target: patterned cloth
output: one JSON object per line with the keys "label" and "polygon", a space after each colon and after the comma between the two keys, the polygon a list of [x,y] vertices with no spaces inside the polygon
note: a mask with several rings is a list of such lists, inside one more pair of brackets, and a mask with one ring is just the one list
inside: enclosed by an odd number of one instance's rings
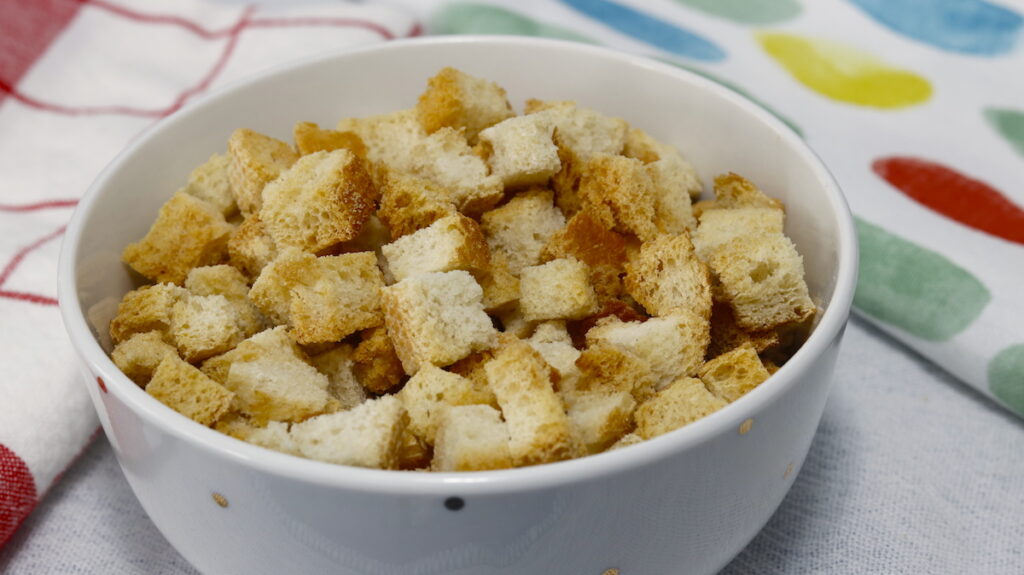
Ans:
{"label": "patterned cloth", "polygon": [[95,433],[99,424],[87,397],[56,307],[56,266],[59,241],[74,205],[100,170],[139,132],[209,90],[246,75],[286,61],[355,44],[418,34],[418,27],[407,13],[382,6],[318,5],[270,10],[195,1],[107,0],[0,0],[0,231],[0,361],[7,374],[0,386],[0,547],[6,541],[44,493]]}

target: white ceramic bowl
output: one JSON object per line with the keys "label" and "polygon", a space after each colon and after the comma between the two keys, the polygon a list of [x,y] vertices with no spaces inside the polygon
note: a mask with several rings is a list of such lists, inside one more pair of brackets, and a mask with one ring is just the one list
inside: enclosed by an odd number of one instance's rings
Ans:
{"label": "white ceramic bowl", "polygon": [[[204,98],[162,122],[131,144],[99,177],[80,203],[68,228],[60,264],[60,299],[65,325],[80,356],[89,393],[130,485],[152,520],[182,555],[205,573],[446,574],[546,574],[599,575],[613,567],[624,575],[697,574],[719,570],[760,530],[788,491],[805,457],[822,412],[855,281],[857,256],[853,226],[847,205],[828,171],[797,135],[754,104],[711,81],[667,65],[590,46],[546,40],[497,37],[457,37],[392,42],[349,51],[273,70]],[[124,246],[144,235],[160,206],[200,162],[223,148],[232,129],[247,127],[288,140],[295,121],[314,121],[330,127],[339,119],[411,107],[430,76],[446,64],[500,83],[518,107],[527,98],[568,99],[624,119],[679,147],[707,181],[726,170],[744,174],[788,205],[787,232],[804,255],[809,287],[825,312],[810,339],[777,374],[729,407],[677,431],[633,447],[582,459],[516,470],[455,474],[395,472],[349,468],[296,458],[249,445],[194,423],[157,402],[119,372],[108,357],[107,323],[133,280],[118,258]],[[444,505],[448,498],[460,498],[465,505],[455,512]],[[754,422],[747,433],[739,431],[746,420]]]}

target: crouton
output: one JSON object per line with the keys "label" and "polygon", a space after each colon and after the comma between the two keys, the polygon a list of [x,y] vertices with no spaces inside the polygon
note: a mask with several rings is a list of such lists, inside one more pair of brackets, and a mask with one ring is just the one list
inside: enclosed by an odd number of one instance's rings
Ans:
{"label": "crouton", "polygon": [[626,264],[625,286],[630,295],[652,315],[660,316],[667,315],[676,309],[687,310],[709,320],[712,301],[709,269],[697,256],[689,237],[685,234],[664,235],[643,244],[638,254]]}
{"label": "crouton", "polygon": [[758,331],[746,331],[737,325],[732,310],[728,304],[720,302],[714,302],[710,322],[710,343],[707,350],[706,357],[713,358],[749,342],[759,354],[776,348],[781,344],[778,332],[774,330]]}
{"label": "crouton", "polygon": [[191,268],[220,263],[226,259],[228,239],[234,228],[224,220],[223,216],[217,208],[180,190],[174,194],[161,208],[156,219],[143,239],[126,247],[122,254],[123,261],[145,277],[158,283],[169,282],[181,285]]}
{"label": "crouton", "polygon": [[230,350],[246,337],[235,308],[223,295],[214,295],[202,296],[190,295],[181,299],[174,305],[169,332],[181,356],[187,361],[195,363]]}
{"label": "crouton", "polygon": [[592,157],[584,169],[578,191],[582,209],[587,212],[605,228],[634,235],[644,241],[652,240],[660,233],[655,219],[660,193],[643,163],[635,159],[605,154],[599,154]]}
{"label": "crouton", "polygon": [[403,433],[398,452],[398,468],[401,470],[410,470],[429,471],[430,466],[433,455],[432,449],[428,446],[420,439],[413,434],[406,428]]}
{"label": "crouton", "polygon": [[585,160],[597,154],[620,154],[625,144],[629,127],[625,120],[608,116],[587,108],[583,108],[571,101],[542,101],[531,99],[526,101],[525,114],[546,114],[555,125],[556,137],[562,144],[570,149],[579,157]]}
{"label": "crouton", "polygon": [[480,139],[490,152],[487,160],[493,174],[500,178],[506,188],[522,187],[532,185],[544,185],[560,168],[558,150],[552,140],[554,125],[545,114],[532,115],[510,118],[481,132]]}
{"label": "crouton", "polygon": [[257,212],[246,217],[230,237],[227,246],[230,264],[244,273],[250,278],[256,278],[265,266],[277,257],[277,248],[272,237],[268,234],[259,217]]}
{"label": "crouton", "polygon": [[565,227],[554,232],[550,237],[541,254],[542,259],[573,257],[590,266],[609,266],[621,269],[627,258],[627,238],[605,227],[590,213],[583,211],[571,217]]}
{"label": "crouton", "polygon": [[428,81],[428,88],[420,95],[416,110],[420,124],[427,133],[433,133],[444,127],[464,130],[465,137],[470,144],[474,144],[481,131],[515,115],[507,99],[505,90],[493,82],[472,76],[450,67],[445,67]]}
{"label": "crouton", "polygon": [[187,290],[169,283],[143,286],[127,293],[119,303],[117,314],[110,323],[109,330],[114,345],[126,340],[134,334],[154,331],[159,333],[166,341],[174,342],[169,333],[175,304],[181,299],[188,296]]}
{"label": "crouton", "polygon": [[357,379],[354,372],[353,349],[351,345],[343,344],[335,348],[312,357],[311,362],[314,367],[328,378],[327,392],[334,399],[338,401],[340,410],[350,409],[364,402],[367,398],[366,391]]}
{"label": "crouton", "polygon": [[[475,352],[456,362],[447,367],[446,371],[460,375],[471,382],[476,393],[485,398],[488,405],[498,408],[497,400],[489,385],[484,367],[494,356],[496,348]],[[511,341],[508,336],[502,334],[498,336],[500,346],[503,342]]]}
{"label": "crouton", "polygon": [[509,468],[513,466],[513,459],[509,449],[510,439],[508,427],[497,410],[486,405],[465,405],[450,407],[444,410],[439,422],[432,469],[436,471],[479,471]]}
{"label": "crouton", "polygon": [[424,441],[428,445],[434,445],[437,431],[444,410],[451,406],[483,404],[489,404],[491,400],[490,396],[477,390],[473,383],[466,378],[431,365],[427,365],[420,369],[397,394],[402,401],[409,415],[409,430]]}
{"label": "crouton", "polygon": [[367,390],[376,394],[384,393],[401,383],[405,375],[402,364],[383,325],[365,330],[361,334],[361,341],[355,349],[352,356],[353,364],[353,372],[358,382]]}
{"label": "crouton", "polygon": [[606,451],[610,451],[642,443],[645,440],[634,432],[625,435],[609,447]]}
{"label": "crouton", "polygon": [[697,222],[693,213],[690,190],[694,186],[698,186],[697,193],[700,194],[700,183],[693,172],[682,171],[679,165],[662,160],[644,166],[654,184],[655,200],[655,226],[662,233],[678,233],[695,230]]}
{"label": "crouton", "polygon": [[219,154],[214,154],[203,164],[194,169],[191,173],[184,191],[189,194],[214,206],[226,218],[234,214],[238,209],[231,186],[229,175],[231,160],[227,155]]}
{"label": "crouton", "polygon": [[416,143],[428,136],[418,122],[415,109],[407,109],[386,114],[361,118],[345,118],[336,125],[336,131],[355,133],[363,142],[366,147],[366,158],[374,163],[382,164],[395,171],[410,172],[412,167],[410,156],[412,149]]}
{"label": "crouton", "polygon": [[384,284],[383,276],[376,264],[376,257],[371,251],[318,258],[310,254],[291,250],[283,253],[263,270],[250,291],[250,297],[265,315],[276,323],[288,323],[292,328],[296,341],[303,344],[339,341],[346,336],[359,330],[379,326],[382,321],[378,291]]}
{"label": "crouton", "polygon": [[209,358],[200,366],[203,373],[222,384],[226,381],[231,364],[238,361],[251,361],[262,358],[277,359],[286,362],[294,360],[306,361],[307,359],[296,343],[288,334],[284,326],[265,330],[241,342],[233,349],[220,355]]}
{"label": "crouton", "polygon": [[624,156],[639,159],[657,174],[657,178],[670,189],[686,192],[691,200],[696,200],[702,193],[703,185],[693,167],[674,146],[658,141],[642,130],[637,128],[632,128],[628,132],[622,152]]}
{"label": "crouton", "polygon": [[567,146],[556,131],[553,136],[557,147],[560,169],[550,178],[550,184],[554,194],[554,202],[564,215],[571,217],[577,214],[581,208],[581,202],[578,192],[583,173],[587,164],[587,160],[576,155],[574,151]]}
{"label": "crouton", "polygon": [[636,407],[636,401],[629,392],[604,393],[595,392],[577,394],[568,410],[568,415],[573,436],[585,455],[602,452],[632,430],[634,426],[633,414]]}
{"label": "crouton", "polygon": [[223,386],[209,378],[197,369],[174,354],[166,354],[160,362],[146,388],[146,392],[159,401],[183,415],[205,426],[210,426],[230,410],[234,395]]}
{"label": "crouton", "polygon": [[617,300],[606,300],[602,302],[600,311],[581,320],[566,322],[566,326],[574,345],[581,348],[586,346],[585,334],[602,320],[608,317],[615,317],[624,322],[641,322],[647,320],[648,316],[639,312],[632,306],[625,302]]}
{"label": "crouton", "polygon": [[520,284],[519,279],[509,271],[507,258],[502,252],[490,254],[490,267],[485,270],[479,270],[472,272],[483,290],[483,307],[489,313],[495,313],[508,310],[518,301],[520,293]]}
{"label": "crouton", "polygon": [[614,317],[604,319],[586,334],[588,345],[603,342],[629,352],[647,363],[656,380],[656,388],[660,389],[682,376],[694,376],[703,362],[710,337],[708,320],[683,310],[679,310],[662,317],[651,318],[643,322],[622,322]]}
{"label": "crouton", "polygon": [[702,213],[699,224],[691,237],[698,256],[707,262],[719,247],[739,237],[764,234],[783,234],[784,211],[772,208],[733,208],[729,209],[712,209]]}
{"label": "crouton", "polygon": [[782,202],[765,194],[750,181],[732,172],[717,176],[714,183],[715,199],[715,208],[755,207],[785,210]]}
{"label": "crouton", "polygon": [[463,213],[474,216],[492,208],[503,198],[503,187],[501,179],[495,175],[491,175],[487,164],[473,152],[459,132],[446,127],[417,142],[413,147],[407,160],[408,171],[416,175],[429,180],[450,192],[450,198]]}
{"label": "crouton", "polygon": [[534,190],[519,194],[502,207],[484,213],[481,218],[481,225],[493,254],[501,254],[507,263],[509,272],[517,276],[523,267],[539,264],[541,252],[553,234],[565,226],[565,219],[559,209],[552,204],[552,193],[547,190]]}
{"label": "crouton", "polygon": [[228,140],[228,150],[231,160],[229,178],[236,202],[244,216],[259,212],[262,205],[262,195],[264,187],[276,178],[298,160],[298,154],[286,143],[268,136],[246,129],[237,129]]}
{"label": "crouton", "polygon": [[762,363],[753,345],[746,343],[709,361],[700,368],[698,375],[710,392],[727,403],[731,403],[767,379],[771,375]]}
{"label": "crouton", "polygon": [[582,351],[575,363],[581,374],[576,385],[576,392],[592,391],[608,393],[625,392],[629,393],[639,402],[647,401],[655,392],[658,381],[648,363],[629,351],[602,342],[598,342]]}
{"label": "crouton", "polygon": [[509,343],[498,350],[494,358],[484,366],[490,387],[494,392],[506,421],[510,437],[510,452],[517,467],[564,460],[572,456],[572,440],[569,422],[561,401],[554,390],[551,379],[551,368],[540,355],[525,342],[516,341]]}
{"label": "crouton", "polygon": [[407,374],[412,375],[426,364],[441,366],[448,365],[476,351],[493,347],[497,341],[497,333],[482,306],[482,289],[468,272],[457,270],[423,274],[407,278],[380,291],[385,323],[392,342]]}
{"label": "crouton", "polygon": [[235,319],[245,339],[267,328],[264,318],[248,298],[249,287],[243,274],[234,267],[227,265],[196,267],[190,271],[185,281],[185,288],[192,294],[198,296],[206,296],[219,295],[224,296],[233,307],[235,314]]}
{"label": "crouton", "polygon": [[644,439],[650,439],[677,429],[704,417],[724,407],[727,403],[710,392],[698,378],[681,378],[660,391],[652,398],[639,406],[635,411],[636,433]]}
{"label": "crouton", "polygon": [[378,258],[379,265],[383,258],[381,247],[391,241],[391,234],[389,228],[375,215],[371,215],[366,221],[357,237],[349,241],[338,244],[335,248],[325,255],[338,255],[343,253],[374,252]]}
{"label": "crouton", "polygon": [[526,319],[519,305],[501,309],[495,312],[494,317],[501,323],[502,334],[518,338],[527,338],[533,331],[537,322]]}
{"label": "crouton", "polygon": [[382,185],[381,203],[378,215],[390,230],[392,239],[397,239],[423,228],[444,217],[455,215],[457,211],[451,192],[428,180],[414,176],[395,172],[388,172]]}
{"label": "crouton", "polygon": [[329,152],[340,149],[345,149],[361,160],[367,159],[367,147],[357,133],[349,131],[339,131],[320,128],[317,124],[308,122],[298,122],[293,129],[293,136],[298,154],[304,156],[321,151]]}
{"label": "crouton", "polygon": [[564,258],[550,261],[544,264],[522,268],[520,282],[520,307],[527,322],[553,319],[580,319],[597,311],[599,302],[589,282],[589,270],[586,265],[572,258]]}
{"label": "crouton", "polygon": [[302,157],[278,178],[267,184],[263,191],[263,203],[259,217],[279,249],[296,248],[307,252],[319,254],[339,244],[356,238],[375,207],[373,199],[376,193],[361,160],[347,150],[341,149],[330,152],[316,152]]}
{"label": "crouton", "polygon": [[810,298],[804,277],[803,261],[794,244],[785,235],[774,233],[739,237],[718,247],[709,261],[710,266],[717,276],[721,295],[732,307],[737,324],[747,330],[759,331],[771,329],[781,325],[800,322],[812,316],[816,308]]}
{"label": "crouton", "polygon": [[382,247],[382,252],[387,261],[388,268],[396,281],[421,273],[450,271],[459,269],[468,271],[485,270],[489,267],[490,252],[482,231],[475,221],[460,214],[456,214],[438,220],[426,227]]}
{"label": "crouton", "polygon": [[256,427],[250,432],[244,440],[252,444],[286,454],[300,456],[300,452],[298,446],[289,432],[289,426],[286,422],[270,421],[263,427]]}
{"label": "crouton", "polygon": [[263,424],[269,420],[297,422],[322,413],[326,410],[330,397],[327,391],[329,381],[327,377],[308,364],[296,357],[289,358],[283,355],[278,357],[265,357],[247,358],[230,364],[224,386],[235,394],[235,407],[257,424]]}
{"label": "crouton", "polygon": [[111,356],[116,366],[130,379],[143,388],[148,384],[155,370],[167,354],[177,355],[177,349],[164,341],[160,332],[152,331],[141,333],[136,333],[119,344],[113,350]]}
{"label": "crouton", "polygon": [[292,426],[290,433],[303,457],[336,464],[383,469],[398,469],[399,451],[402,444],[407,417],[400,401],[395,396],[386,396],[364,402],[353,409],[320,416]]}

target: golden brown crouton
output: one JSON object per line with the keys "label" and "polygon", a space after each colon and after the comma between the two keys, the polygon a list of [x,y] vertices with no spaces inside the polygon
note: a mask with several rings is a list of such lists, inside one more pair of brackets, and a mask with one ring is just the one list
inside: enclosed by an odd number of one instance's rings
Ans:
{"label": "golden brown crouton", "polygon": [[518,467],[562,460],[572,456],[572,440],[569,422],[562,403],[554,390],[551,378],[551,368],[540,355],[525,342],[517,341],[504,345],[484,367],[490,387],[494,391],[508,427],[510,438],[510,451],[514,462]]}
{"label": "golden brown crouton", "polygon": [[346,150],[341,149],[330,152],[317,152],[304,156],[278,178],[267,184],[263,191],[263,204],[259,217],[279,249],[295,248],[318,255],[339,244],[356,238],[375,207],[373,198],[376,193],[361,159]]}
{"label": "golden brown crouton", "polygon": [[474,217],[494,207],[503,198],[504,192],[502,181],[498,176],[490,174],[490,170],[486,163],[474,153],[460,133],[446,126],[419,141],[412,147],[406,160],[406,171],[435,183],[450,193],[449,197],[464,214]]}
{"label": "golden brown crouton", "polygon": [[584,455],[599,453],[605,450],[634,428],[634,419],[633,414],[637,403],[630,393],[626,392],[605,393],[599,392],[576,393],[568,410],[568,414],[573,435]]}
{"label": "golden brown crouton", "polygon": [[442,366],[448,365],[476,351],[492,347],[496,342],[497,333],[482,306],[482,290],[468,272],[457,270],[422,274],[408,278],[381,290],[381,299],[387,331],[406,372],[411,375],[427,364]]}
{"label": "golden brown crouton", "polygon": [[428,445],[434,445],[439,424],[444,411],[451,406],[483,404],[489,404],[492,398],[488,395],[477,390],[472,381],[461,376],[427,364],[411,377],[397,395],[402,401],[409,415],[409,430],[424,441]]}
{"label": "golden brown crouton", "polygon": [[525,114],[546,114],[555,125],[556,136],[560,143],[573,151],[575,155],[585,160],[597,154],[618,154],[622,152],[627,137],[628,125],[625,121],[619,118],[610,117],[590,109],[580,107],[573,101],[542,101],[531,99],[526,101]]}
{"label": "golden brown crouton", "polygon": [[583,211],[573,216],[564,227],[553,233],[542,251],[542,259],[573,257],[590,266],[609,266],[621,268],[627,259],[627,238],[603,226],[591,213]]}
{"label": "golden brown crouton", "polygon": [[582,319],[598,310],[598,300],[589,282],[589,270],[586,265],[573,258],[561,258],[539,265],[522,268],[520,283],[520,308],[526,321],[539,321],[553,319]]}
{"label": "golden brown crouton", "polygon": [[480,131],[515,115],[506,97],[505,90],[493,82],[472,76],[450,67],[445,67],[428,81],[428,88],[420,95],[416,110],[420,123],[426,132],[431,134],[444,127],[464,130],[465,137],[471,144],[475,143]]}
{"label": "golden brown crouton", "polygon": [[262,269],[277,257],[277,249],[272,237],[267,233],[260,219],[258,214],[251,214],[244,219],[228,240],[228,251],[230,264],[244,273],[250,278],[257,278]]}
{"label": "golden brown crouton", "polygon": [[233,307],[236,315],[236,319],[245,339],[267,327],[265,319],[255,306],[248,298],[249,288],[245,276],[237,269],[228,265],[217,265],[195,268],[190,271],[185,281],[185,287],[192,295],[201,296],[220,295],[225,297]]}
{"label": "golden brown crouton", "polygon": [[156,368],[167,354],[177,355],[176,349],[164,341],[160,332],[154,331],[134,334],[114,348],[111,357],[115,364],[124,374],[144,389],[149,382]]}
{"label": "golden brown crouton", "polygon": [[783,234],[784,211],[772,208],[741,208],[714,209],[703,212],[698,226],[692,236],[693,243],[698,255],[703,261],[708,261],[719,247],[739,237],[768,233]]}
{"label": "golden brown crouton", "polygon": [[390,339],[384,326],[379,326],[365,330],[361,334],[361,341],[354,351],[352,358],[353,362],[353,371],[358,382],[366,389],[373,393],[378,394],[386,392],[401,383],[405,375],[401,362]]}
{"label": "golden brown crouton", "polygon": [[694,376],[703,362],[710,337],[708,320],[684,310],[678,310],[662,317],[651,318],[643,322],[622,322],[613,316],[601,321],[586,334],[588,344],[602,342],[629,352],[648,364],[657,381],[656,385],[659,389],[682,376]]}
{"label": "golden brown crouton", "polygon": [[231,158],[229,173],[230,182],[237,204],[244,216],[259,212],[262,205],[262,193],[265,185],[275,179],[298,159],[298,154],[286,143],[248,129],[237,129],[228,140],[228,151]]}
{"label": "golden brown crouton", "polygon": [[444,217],[456,214],[457,210],[450,191],[444,189],[439,185],[429,180],[406,174],[389,171],[384,179],[380,208],[378,214],[382,221],[389,227],[392,239],[396,239],[419,230]]}
{"label": "golden brown crouton", "polygon": [[693,166],[683,158],[682,154],[674,146],[658,141],[642,130],[633,127],[628,133],[622,152],[624,156],[638,159],[653,168],[660,178],[669,188],[686,193],[691,200],[696,200],[701,194],[703,186]]}
{"label": "golden brown crouton", "polygon": [[481,218],[481,225],[493,254],[501,254],[507,263],[509,272],[514,275],[518,275],[522,268],[540,263],[540,253],[552,235],[565,225],[565,219],[561,212],[553,205],[552,194],[549,190],[534,190],[519,194],[503,206],[483,214]]}
{"label": "golden brown crouton", "polygon": [[581,373],[576,387],[577,391],[588,391],[608,393],[623,392],[629,393],[639,402],[645,401],[655,393],[658,381],[649,364],[631,352],[600,341],[584,350],[575,362]]}
{"label": "golden brown crouton", "polygon": [[645,242],[654,238],[660,233],[656,223],[656,210],[659,193],[643,163],[635,159],[599,153],[590,160],[583,173],[578,192],[583,210],[589,212],[603,227],[624,233],[631,233]]}
{"label": "golden brown crouton", "polygon": [[382,247],[382,252],[387,261],[388,269],[396,281],[421,273],[450,271],[458,269],[470,271],[483,271],[488,269],[490,264],[490,251],[479,225],[475,221],[459,214],[437,220],[428,226],[413,233],[402,237]]}
{"label": "golden brown crouton", "polygon": [[292,426],[291,435],[303,457],[343,465],[383,469],[397,469],[399,464],[399,453],[403,442],[407,416],[399,400],[393,396],[386,396],[367,401],[350,410],[323,415]]}
{"label": "golden brown crouton", "polygon": [[153,331],[158,332],[167,341],[173,341],[169,333],[174,306],[178,301],[188,295],[187,290],[168,283],[144,286],[126,293],[119,304],[117,314],[110,323],[110,335],[114,344],[124,341],[135,334]]}
{"label": "golden brown crouton", "polygon": [[770,375],[751,344],[747,343],[721,355],[704,364],[700,369],[698,375],[710,392],[727,403],[731,403],[767,379]]}
{"label": "golden brown crouton", "polygon": [[660,391],[655,396],[638,407],[635,414],[637,428],[636,433],[644,439],[650,439],[677,429],[704,417],[724,407],[726,402],[711,394],[699,379],[691,378],[681,378]]}
{"label": "golden brown crouton", "polygon": [[715,208],[755,207],[785,210],[782,202],[765,194],[750,181],[737,174],[731,172],[716,177],[714,185],[715,195]]}
{"label": "golden brown crouton", "polygon": [[488,269],[480,271],[474,271],[474,275],[483,291],[483,305],[485,310],[490,313],[495,313],[508,310],[517,302],[520,296],[520,280],[508,270],[507,257],[502,253],[491,254],[490,261],[491,265]]}
{"label": "golden brown crouton", "polygon": [[147,393],[174,410],[202,425],[208,426],[214,423],[229,410],[233,399],[232,393],[174,354],[166,354],[154,372],[152,378],[146,388]]}
{"label": "golden brown crouton", "polygon": [[514,463],[509,449],[510,441],[508,427],[497,410],[487,405],[466,405],[445,408],[439,422],[432,469],[436,471],[478,471],[510,468]]}
{"label": "golden brown crouton", "polygon": [[731,308],[727,303],[714,302],[710,322],[710,333],[711,339],[707,351],[706,357],[713,358],[738,347],[749,342],[759,354],[777,347],[780,343],[778,332],[774,330],[760,331],[746,331],[737,325]]}
{"label": "golden brown crouton", "polygon": [[544,185],[560,168],[558,150],[552,140],[554,125],[545,114],[532,115],[510,118],[480,132],[480,140],[488,149],[487,161],[492,172],[500,178],[506,188],[522,187],[532,185]]}
{"label": "golden brown crouton", "polygon": [[293,129],[293,135],[296,147],[300,156],[306,155],[321,151],[329,152],[340,149],[347,150],[360,159],[365,160],[367,156],[367,147],[358,134],[350,131],[340,131],[328,129],[321,129],[317,124],[308,122],[298,122]]}
{"label": "golden brown crouton", "polygon": [[203,164],[197,167],[189,176],[188,183],[184,189],[185,192],[216,207],[226,219],[238,210],[230,183],[229,174],[231,160],[227,155],[219,154],[214,154]]}
{"label": "golden brown crouton", "polygon": [[233,228],[215,207],[180,190],[174,194],[161,208],[156,220],[142,240],[128,245],[122,253],[123,261],[144,276],[156,282],[170,282],[181,285],[189,270],[196,267],[221,263],[227,257],[227,242]]}
{"label": "golden brown crouton", "polygon": [[659,316],[666,315],[677,309],[687,310],[709,320],[712,301],[709,271],[707,265],[700,261],[688,236],[684,233],[676,235],[663,235],[643,244],[638,255],[626,264],[627,275],[625,281],[626,290],[651,314]]}

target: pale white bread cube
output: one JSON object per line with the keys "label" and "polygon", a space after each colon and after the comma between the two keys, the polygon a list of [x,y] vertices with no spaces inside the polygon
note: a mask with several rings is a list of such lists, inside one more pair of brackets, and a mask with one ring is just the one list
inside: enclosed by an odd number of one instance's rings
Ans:
{"label": "pale white bread cube", "polygon": [[694,246],[699,257],[707,262],[719,247],[743,236],[754,236],[764,234],[783,234],[784,212],[776,208],[754,207],[748,208],[740,207],[738,208],[705,210],[702,214],[698,225],[692,236]]}
{"label": "pale white bread cube", "polygon": [[489,404],[492,398],[489,394],[479,391],[472,381],[462,376],[428,364],[422,368],[408,380],[397,396],[401,399],[409,415],[409,430],[428,445],[434,445],[438,428],[443,413],[449,406]]}
{"label": "pale white bread cube", "polygon": [[510,439],[508,428],[498,411],[488,405],[466,405],[447,407],[440,418],[434,452],[433,471],[478,471],[508,468],[514,466],[509,447]]}
{"label": "pale white bread cube", "polygon": [[442,218],[415,232],[401,237],[381,248],[391,274],[396,282],[417,274],[433,272],[444,272],[460,269],[470,271],[489,269],[490,252],[483,234],[478,224],[473,220],[460,214]]}
{"label": "pale white bread cube", "polygon": [[637,404],[631,394],[627,392],[603,393],[599,392],[577,393],[568,410],[568,414],[573,434],[577,444],[585,455],[598,453],[605,450],[635,428],[633,414]]}
{"label": "pale white bread cube", "polygon": [[667,315],[676,309],[686,310],[706,319],[710,318],[712,301],[710,272],[707,265],[698,258],[687,233],[673,235],[662,235],[642,245],[640,251],[626,265],[625,287],[630,295],[652,315],[659,316]]}
{"label": "pale white bread cube", "polygon": [[506,204],[483,214],[481,218],[481,225],[493,254],[502,254],[507,264],[508,272],[518,276],[522,268],[540,263],[541,252],[553,234],[565,226],[566,221],[560,210],[554,206],[552,192],[545,190],[535,190],[518,194]]}
{"label": "pale white bread cube", "polygon": [[357,379],[353,371],[353,347],[347,344],[343,344],[335,348],[319,354],[311,358],[312,365],[328,378],[327,392],[333,398],[339,402],[339,408],[343,410],[352,408],[366,401],[367,397],[366,390]]}
{"label": "pale white bread cube", "polygon": [[265,186],[274,180],[298,160],[299,156],[289,144],[268,136],[246,129],[238,129],[230,137],[228,143],[228,154],[231,160],[228,173],[231,186],[238,207],[244,216],[259,212],[262,205],[262,193]]}
{"label": "pale white bread cube", "polygon": [[236,394],[235,407],[259,425],[268,421],[282,421],[297,422],[322,413],[328,409],[328,403],[331,398],[327,391],[330,380],[313,367],[297,358],[286,359],[286,355],[280,357],[262,357],[230,363],[224,386]]}
{"label": "pale white bread cube", "polygon": [[561,168],[558,151],[552,139],[554,124],[550,117],[544,113],[510,118],[481,132],[480,139],[489,149],[488,163],[492,173],[500,178],[506,188],[520,187],[536,184],[542,185]]}
{"label": "pale white bread cube", "polygon": [[705,353],[710,341],[710,326],[707,320],[685,310],[678,310],[663,317],[654,317],[642,322],[623,322],[613,315],[603,319],[585,335],[589,346],[597,342],[603,342],[630,352],[648,364],[657,381],[656,387],[660,389],[682,376],[694,376],[704,360]]}
{"label": "pale white bread cube", "polygon": [[590,271],[587,265],[573,258],[559,258],[540,265],[523,268],[520,279],[520,305],[524,318],[528,321],[540,321],[554,319],[582,319],[598,310],[598,300],[590,281]]}
{"label": "pale white bread cube", "polygon": [[367,401],[352,409],[319,416],[291,427],[291,435],[303,457],[336,464],[379,469],[398,469],[399,453],[403,438],[407,416],[400,400],[393,396],[384,396],[379,398]]}
{"label": "pale white bread cube", "polygon": [[238,209],[231,186],[229,174],[232,159],[226,154],[213,154],[207,161],[193,170],[184,189],[185,192],[216,207],[226,218],[234,214]]}

